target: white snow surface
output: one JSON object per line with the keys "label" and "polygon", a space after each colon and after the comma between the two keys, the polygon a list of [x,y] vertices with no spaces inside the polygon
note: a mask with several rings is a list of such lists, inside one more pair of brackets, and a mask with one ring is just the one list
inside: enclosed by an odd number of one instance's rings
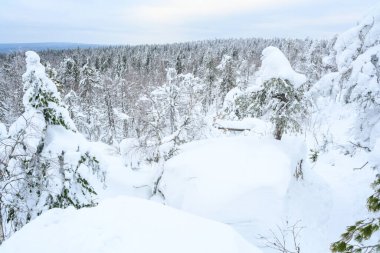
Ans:
{"label": "white snow surface", "polygon": [[[369,186],[377,172],[370,167],[380,164],[380,122],[371,126],[369,137],[372,152],[345,150],[349,141],[354,140],[353,128],[360,119],[358,110],[350,101],[366,93],[380,94],[377,81],[379,64],[374,62],[374,56],[380,59],[379,39],[380,35],[380,4],[368,16],[355,27],[339,36],[335,45],[335,56],[338,72],[327,74],[311,90],[315,108],[304,137],[290,137],[285,135],[280,142],[267,137],[247,136],[226,137],[197,141],[180,146],[179,154],[167,161],[159,171],[164,171],[158,188],[165,197],[164,203],[181,210],[176,210],[159,204],[127,197],[114,197],[120,194],[149,198],[153,181],[157,173],[157,167],[141,166],[144,161],[143,154],[135,148],[137,139],[127,139],[120,144],[120,156],[117,149],[104,144],[87,142],[81,135],[73,132],[62,134],[63,128],[51,127],[47,130],[46,149],[54,153],[70,149],[74,157],[78,145],[94,154],[107,169],[107,188],[102,190],[100,185],[95,186],[101,200],[98,207],[78,210],[71,208],[64,210],[54,209],[46,212],[17,232],[0,247],[0,253],[25,252],[100,252],[261,252],[255,247],[250,245],[236,234],[231,227],[221,224],[216,221],[229,224],[254,245],[263,245],[257,238],[259,234],[269,237],[276,227],[286,223],[291,225],[297,223],[304,227],[300,234],[301,252],[315,253],[330,252],[329,247],[332,242],[338,239],[346,227],[369,215],[366,209],[366,198],[374,192]],[[268,79],[277,77],[289,80],[297,87],[306,81],[305,76],[294,71],[281,51],[273,46],[263,50],[262,65],[256,75],[255,89]],[[255,119],[246,119],[241,121],[217,121],[221,126],[237,128],[266,129],[265,123]],[[303,159],[303,180],[296,180],[293,175],[299,159]],[[38,58],[30,52],[26,64],[42,71]],[[311,149],[319,150],[317,162],[311,164],[307,152]],[[24,122],[20,121],[10,127],[9,134],[15,133]],[[378,113],[364,115],[366,119],[377,118]],[[275,252],[263,247],[263,252],[270,253]],[[291,243],[292,239],[287,237],[286,241]],[[354,84],[354,89],[346,89]],[[225,57],[224,64],[230,59]]]}
{"label": "white snow surface", "polygon": [[[365,152],[359,153],[354,157],[344,156],[338,149],[319,156],[318,162],[312,166],[308,161],[304,139],[286,136],[281,142],[268,138],[261,138],[250,136],[233,137],[212,139],[185,144],[181,148],[181,153],[166,163],[159,188],[165,197],[166,204],[196,214],[232,225],[237,230],[254,245],[262,246],[263,242],[257,239],[259,234],[270,237],[270,230],[277,231],[276,227],[284,228],[284,226],[297,224],[303,228],[299,240],[303,251],[312,253],[329,252],[330,244],[340,236],[346,226],[366,216],[365,200],[371,193],[370,184],[373,180],[375,172],[368,167],[361,170],[352,170],[362,166],[368,158]],[[293,175],[299,159],[303,159],[303,179],[297,180]],[[293,239],[287,234],[286,241],[290,246]],[[263,252],[274,252],[267,248],[263,248]],[[338,132],[340,129],[331,129]]]}
{"label": "white snow surface", "polygon": [[296,88],[305,83],[307,79],[305,75],[298,73],[294,71],[285,55],[281,51],[281,50],[273,46],[269,46],[262,51],[262,55],[261,60],[262,60],[262,64],[259,70],[256,74],[256,85],[262,85],[266,81],[272,78],[277,78],[286,79],[290,81],[294,86]]}
{"label": "white snow surface", "polygon": [[[43,132],[46,127],[45,120],[41,112],[38,111],[33,108],[31,108],[24,112],[9,128],[8,135],[15,138],[8,140],[9,141],[14,142],[17,138],[21,131],[25,131],[24,138],[24,142],[27,148],[33,152],[35,152],[42,138]],[[20,152],[15,152],[19,155],[24,153],[25,151],[20,148]]]}
{"label": "white snow surface", "polygon": [[233,229],[226,225],[189,214],[146,200],[124,197],[118,197],[103,201],[96,207],[77,210],[70,208],[64,210],[60,209],[53,209],[46,212],[40,217],[30,222],[1,246],[1,253],[18,253],[22,252],[35,253],[81,253],[85,252],[100,253],[122,253],[126,252],[141,253],[161,252],[170,253],[204,253],[216,252],[221,253],[260,253],[261,251],[248,243],[237,234]]}
{"label": "white snow surface", "polygon": [[258,220],[263,220],[270,216],[274,219],[279,216],[292,174],[297,162],[302,158],[305,153],[304,147],[299,140],[291,138],[283,142],[265,138],[260,139],[252,136],[237,136],[239,137],[222,138],[193,142],[185,145],[181,148],[182,153],[168,161],[165,166],[160,186],[161,192],[165,195],[166,203],[177,208],[201,215],[206,217],[215,218],[222,221],[230,221],[243,220],[253,217]]}
{"label": "white snow surface", "polygon": [[7,130],[5,125],[4,124],[0,122],[0,141],[3,137],[4,139],[7,135]]}

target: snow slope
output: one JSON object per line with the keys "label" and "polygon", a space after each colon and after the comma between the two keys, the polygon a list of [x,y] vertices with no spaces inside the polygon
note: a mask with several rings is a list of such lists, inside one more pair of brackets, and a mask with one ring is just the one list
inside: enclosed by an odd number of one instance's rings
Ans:
{"label": "snow slope", "polygon": [[149,201],[124,197],[105,200],[96,207],[77,210],[70,208],[64,210],[60,209],[53,209],[48,211],[28,224],[3,244],[0,248],[1,253],[18,253],[22,252],[35,253],[78,253],[88,252],[97,253],[116,253],[120,252],[147,253],[155,252],[176,253],[203,253],[217,252],[222,253],[260,253],[260,250],[250,245],[228,226],[212,221],[201,218]]}
{"label": "snow slope", "polygon": [[[262,246],[263,242],[257,239],[259,234],[268,238],[272,236],[270,230],[276,231],[277,226],[282,229],[286,226],[297,224],[302,228],[299,239],[303,252],[329,252],[329,245],[340,236],[345,227],[366,215],[365,200],[371,193],[370,184],[374,177],[375,172],[368,167],[361,170],[353,170],[353,168],[362,166],[369,156],[364,152],[352,157],[344,155],[339,149],[331,149],[327,154],[320,154],[316,163],[311,165],[308,160],[304,140],[287,136],[281,141],[250,136],[211,139],[184,144],[181,148],[181,153],[166,163],[160,185],[160,189],[164,196],[166,204],[196,214],[232,225],[237,230],[254,245]],[[299,159],[303,159],[303,179],[298,180],[293,176]],[[290,246],[293,239],[289,234],[286,239]],[[265,247],[264,252],[273,252]]]}
{"label": "snow slope", "polygon": [[[105,166],[108,172],[107,189],[98,191],[102,202],[96,208],[76,210],[72,209],[48,211],[27,225],[8,240],[0,248],[0,252],[101,252],[261,252],[257,248],[250,245],[228,226],[215,222],[219,221],[229,224],[254,245],[261,245],[262,241],[257,239],[259,234],[270,239],[272,235],[282,236],[276,228],[297,224],[303,228],[298,237],[302,252],[314,253],[329,252],[330,243],[337,239],[347,226],[368,215],[365,201],[372,191],[369,186],[376,172],[365,163],[379,164],[380,132],[377,107],[355,107],[367,102],[365,94],[379,102],[380,51],[379,42],[379,6],[373,13],[353,28],[339,36],[335,45],[334,63],[337,71],[324,76],[311,90],[310,94],[314,99],[314,110],[304,139],[286,136],[280,142],[270,138],[249,136],[225,137],[192,142],[179,147],[181,153],[164,163],[158,191],[163,194],[165,204],[181,210],[176,210],[156,203],[124,197],[113,198],[118,194],[138,196],[148,198],[157,170],[153,167],[132,171],[145,157],[126,152],[133,147],[133,139],[125,140],[121,147],[122,157],[108,145],[97,143],[87,143],[85,148],[94,153]],[[294,71],[285,57],[277,48],[269,47],[263,51],[262,66],[256,74],[255,86],[259,86],[270,78],[276,77],[288,79],[297,87],[306,81],[305,76]],[[54,147],[76,150],[77,142],[86,142],[72,133],[70,138],[59,133],[58,128],[50,128],[47,132],[47,149],[54,151]],[[226,120],[214,122],[221,127],[250,128],[265,136],[266,124],[255,119],[245,119],[239,122]],[[355,150],[348,142],[355,139],[357,133],[374,150],[370,153],[359,149]],[[298,163],[303,159],[303,178],[295,179],[294,173]],[[307,152],[310,148],[319,151],[316,163],[310,163]],[[369,120],[364,127],[368,133],[353,131],[357,122],[364,120]],[[184,211],[215,220],[208,220],[189,214]],[[293,238],[285,235],[285,242],[291,242]],[[0,138],[4,131],[0,124]],[[264,252],[274,252],[265,247]],[[232,98],[237,89],[229,94]]]}
{"label": "snow slope", "polygon": [[[181,148],[182,153],[168,161],[165,166],[160,186],[161,192],[165,195],[166,204],[191,212],[223,221],[239,221],[253,218],[257,220],[268,222],[274,221],[279,215],[283,206],[283,201],[290,181],[298,160],[302,159],[304,154],[304,147],[298,139],[290,138],[282,142],[267,138],[260,139],[250,136],[240,136],[238,137],[222,138],[193,142],[185,145]],[[267,220],[268,216],[272,219]]]}

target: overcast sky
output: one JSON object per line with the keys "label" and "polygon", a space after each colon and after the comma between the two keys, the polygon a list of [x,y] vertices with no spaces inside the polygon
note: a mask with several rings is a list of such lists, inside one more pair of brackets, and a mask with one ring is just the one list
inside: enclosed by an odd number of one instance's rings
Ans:
{"label": "overcast sky", "polygon": [[178,42],[219,38],[279,37],[293,37],[302,38],[306,37],[321,38],[330,37],[351,27],[380,0],[104,0],[0,0],[0,43],[23,42],[74,42],[100,44],[134,44]]}

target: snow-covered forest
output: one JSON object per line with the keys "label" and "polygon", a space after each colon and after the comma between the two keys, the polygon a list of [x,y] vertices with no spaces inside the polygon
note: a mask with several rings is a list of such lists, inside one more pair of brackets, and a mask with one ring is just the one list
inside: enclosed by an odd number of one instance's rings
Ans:
{"label": "snow-covered forest", "polygon": [[380,5],[353,27],[331,39],[228,39],[157,45],[119,46],[0,54],[0,253],[25,252],[217,252],[294,253],[349,252],[361,253],[380,252]]}

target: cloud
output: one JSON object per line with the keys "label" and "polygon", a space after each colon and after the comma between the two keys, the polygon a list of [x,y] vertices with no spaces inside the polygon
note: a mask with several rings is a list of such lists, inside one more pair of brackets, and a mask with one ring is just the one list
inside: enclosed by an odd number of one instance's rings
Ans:
{"label": "cloud", "polygon": [[317,37],[321,35],[337,33],[350,27],[363,15],[367,8],[379,0],[336,0],[332,1],[326,0],[315,1],[311,0],[106,0],[1,0],[0,17],[0,42],[24,42],[63,41],[93,43],[120,44],[162,43],[232,37],[302,37],[310,36]]}
{"label": "cloud", "polygon": [[334,15],[329,15],[318,17],[298,17],[288,18],[284,23],[276,22],[257,22],[254,26],[265,29],[280,29],[288,27],[289,28],[309,27],[322,26],[331,26],[336,25],[349,24],[350,26],[354,25],[355,21],[359,21],[362,16],[361,14],[356,12],[351,12],[353,13],[349,13]]}
{"label": "cloud", "polygon": [[142,22],[157,23],[180,23],[200,19],[206,19],[231,15],[243,12],[256,11],[266,9],[279,8],[284,5],[289,5],[301,2],[305,2],[305,0],[257,0],[190,0],[161,0],[152,4],[142,4],[133,8],[129,13],[133,13],[133,18]]}

